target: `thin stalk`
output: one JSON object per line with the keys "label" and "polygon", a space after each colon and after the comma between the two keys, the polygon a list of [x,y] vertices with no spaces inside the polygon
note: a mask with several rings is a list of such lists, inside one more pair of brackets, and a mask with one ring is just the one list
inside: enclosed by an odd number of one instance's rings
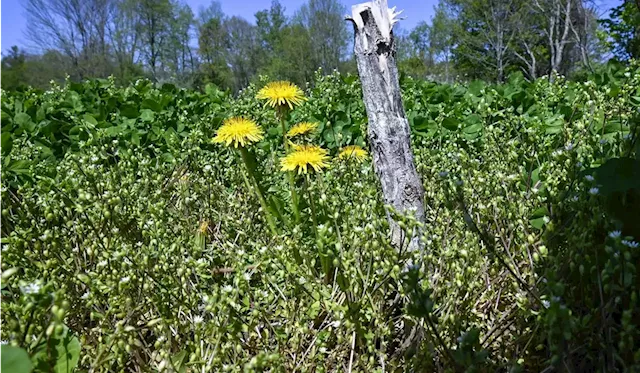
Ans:
{"label": "thin stalk", "polygon": [[[288,180],[291,193],[291,205],[295,220],[296,224],[300,222],[300,218],[299,205],[297,193],[295,189],[295,181],[293,173],[289,172],[288,175]],[[277,110],[277,115],[280,121],[282,129],[283,144],[286,156],[289,150],[289,145],[287,141],[286,134],[286,126],[285,121],[287,108],[284,106],[280,106]]]}
{"label": "thin stalk", "polygon": [[292,208],[294,215],[296,224],[297,223],[299,223],[300,219],[299,205],[298,201],[298,197],[295,188],[295,181],[293,172],[288,172],[289,185],[291,192],[292,204]]}
{"label": "thin stalk", "polygon": [[[239,150],[246,169],[252,181],[253,181],[253,185],[265,215],[266,220],[273,235],[278,235],[278,231],[273,217],[270,209],[263,194],[262,189],[257,180],[253,171],[252,167],[250,167],[250,163],[248,151],[244,147],[240,147]],[[245,183],[250,184],[245,175],[243,173],[243,177],[245,178]]]}
{"label": "thin stalk", "polygon": [[286,153],[289,149],[289,145],[287,141],[286,134],[287,133],[286,130],[285,118],[284,114],[280,114],[279,117],[281,124],[283,136],[283,145]]}
{"label": "thin stalk", "polygon": [[307,191],[310,205],[314,231],[316,238],[318,237],[317,230],[318,223],[317,222],[317,217],[314,199],[311,193],[309,178],[309,174],[305,174],[305,187]]}

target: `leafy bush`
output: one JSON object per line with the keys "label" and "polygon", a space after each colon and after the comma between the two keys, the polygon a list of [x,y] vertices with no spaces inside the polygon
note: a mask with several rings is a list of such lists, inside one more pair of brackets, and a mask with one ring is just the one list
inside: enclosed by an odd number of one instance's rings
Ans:
{"label": "leafy bush", "polygon": [[[336,156],[344,145],[365,145],[366,117],[357,80],[349,76],[319,76],[307,102],[291,112],[287,122],[318,121],[318,131],[306,140],[324,146],[333,157],[329,169],[288,180],[280,171],[283,133],[279,114],[256,100],[257,87],[252,85],[232,98],[210,87],[205,94],[142,82],[120,89],[111,81],[95,81],[21,93],[2,92],[2,338],[15,347],[2,346],[3,361],[19,347],[27,351],[35,370],[147,371],[450,371],[543,370],[549,367],[607,371],[640,369],[637,299],[640,288],[635,266],[638,261],[638,132],[640,97],[640,68],[634,64],[625,68],[613,68],[583,82],[537,80],[529,83],[516,74],[504,85],[451,86],[407,79],[402,82],[405,108],[412,127],[415,159],[424,183],[427,221],[423,225],[424,254],[391,247],[386,214],[371,162]],[[264,127],[264,138],[249,150],[268,201],[263,205],[249,180],[239,152],[210,142],[224,118],[244,115]],[[278,213],[277,234],[271,233],[264,208]],[[419,223],[407,217],[396,216],[408,230]],[[292,218],[298,203],[299,222]]]}

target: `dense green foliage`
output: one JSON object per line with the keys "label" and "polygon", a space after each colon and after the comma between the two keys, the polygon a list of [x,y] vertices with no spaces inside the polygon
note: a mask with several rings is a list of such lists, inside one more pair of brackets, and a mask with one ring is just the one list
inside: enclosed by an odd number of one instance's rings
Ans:
{"label": "dense green foliage", "polygon": [[[141,80],[121,89],[110,79],[58,85],[46,91],[2,92],[2,339],[27,351],[37,371],[64,371],[71,366],[93,371],[490,371],[541,371],[548,367],[569,367],[575,371],[632,371],[640,368],[638,245],[640,67],[635,63],[627,67],[611,65],[583,82],[536,80],[528,83],[519,73],[502,85],[443,85],[405,77],[401,82],[417,166],[426,190],[425,254],[391,247],[385,210],[371,162],[333,158],[330,168],[296,184],[301,197],[302,222],[281,224],[279,236],[271,234],[236,153],[210,141],[224,118],[241,115],[255,120],[265,129],[265,139],[251,148],[270,193],[285,201],[290,198],[288,182],[279,169],[282,131],[274,112],[255,99],[257,88],[251,85],[234,98],[210,86],[202,93]],[[335,154],[345,145],[366,143],[366,117],[357,78],[337,74],[316,76],[308,101],[293,111],[288,122],[317,121],[321,126],[312,141]],[[20,355],[19,350],[2,346],[2,360],[8,354]],[[311,207],[317,209],[318,226],[313,225]],[[408,229],[418,223],[399,217]],[[285,202],[281,214],[292,216]]]}

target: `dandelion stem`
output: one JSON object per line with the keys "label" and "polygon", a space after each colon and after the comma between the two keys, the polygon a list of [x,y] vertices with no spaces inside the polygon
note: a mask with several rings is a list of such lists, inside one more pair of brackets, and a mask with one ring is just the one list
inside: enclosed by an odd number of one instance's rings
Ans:
{"label": "dandelion stem", "polygon": [[[295,220],[296,224],[300,222],[300,216],[298,198],[295,188],[295,181],[293,173],[288,173],[288,177],[289,185],[291,193],[291,205]],[[285,121],[287,108],[284,106],[280,106],[277,110],[277,115],[279,119],[281,124],[283,135],[283,144],[285,151],[285,155],[289,150],[289,145],[287,141],[286,134],[286,126]]]}
{"label": "dandelion stem", "polygon": [[314,232],[317,239],[318,234],[317,233],[317,225],[318,227],[316,212],[315,203],[312,196],[310,187],[309,176],[307,173],[305,176],[305,185],[308,195],[310,207],[311,209]]}
{"label": "dandelion stem", "polygon": [[300,216],[298,200],[297,194],[295,188],[295,181],[293,172],[289,172],[288,175],[290,190],[291,190],[292,206],[293,213],[294,213],[295,221],[297,224],[300,220]]}
{"label": "dandelion stem", "polygon": [[[266,220],[273,235],[278,235],[278,231],[271,211],[264,196],[261,186],[256,178],[255,174],[250,161],[248,151],[244,147],[240,147],[239,151],[248,173],[250,177],[253,182],[253,186],[255,190],[265,215]],[[251,184],[244,174],[243,176],[249,188]]]}

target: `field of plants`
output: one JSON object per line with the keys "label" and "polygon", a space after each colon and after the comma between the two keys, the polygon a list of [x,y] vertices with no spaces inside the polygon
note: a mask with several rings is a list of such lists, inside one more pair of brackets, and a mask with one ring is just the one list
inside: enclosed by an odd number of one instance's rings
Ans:
{"label": "field of plants", "polygon": [[391,246],[385,205],[367,148],[367,118],[356,76],[317,74],[314,83],[294,91],[289,105],[269,101],[266,78],[232,96],[210,85],[203,93],[141,80],[122,88],[109,79],[70,83],[43,91],[2,92],[2,369],[8,372],[257,372],[424,372],[640,371],[640,279],[637,269],[640,253],[640,64],[610,65],[579,81],[542,78],[529,83],[518,73],[499,86],[480,83],[445,85],[405,78],[401,79],[405,109],[411,128],[415,161],[425,189],[426,224],[398,215],[402,229],[422,225],[424,252]]}

